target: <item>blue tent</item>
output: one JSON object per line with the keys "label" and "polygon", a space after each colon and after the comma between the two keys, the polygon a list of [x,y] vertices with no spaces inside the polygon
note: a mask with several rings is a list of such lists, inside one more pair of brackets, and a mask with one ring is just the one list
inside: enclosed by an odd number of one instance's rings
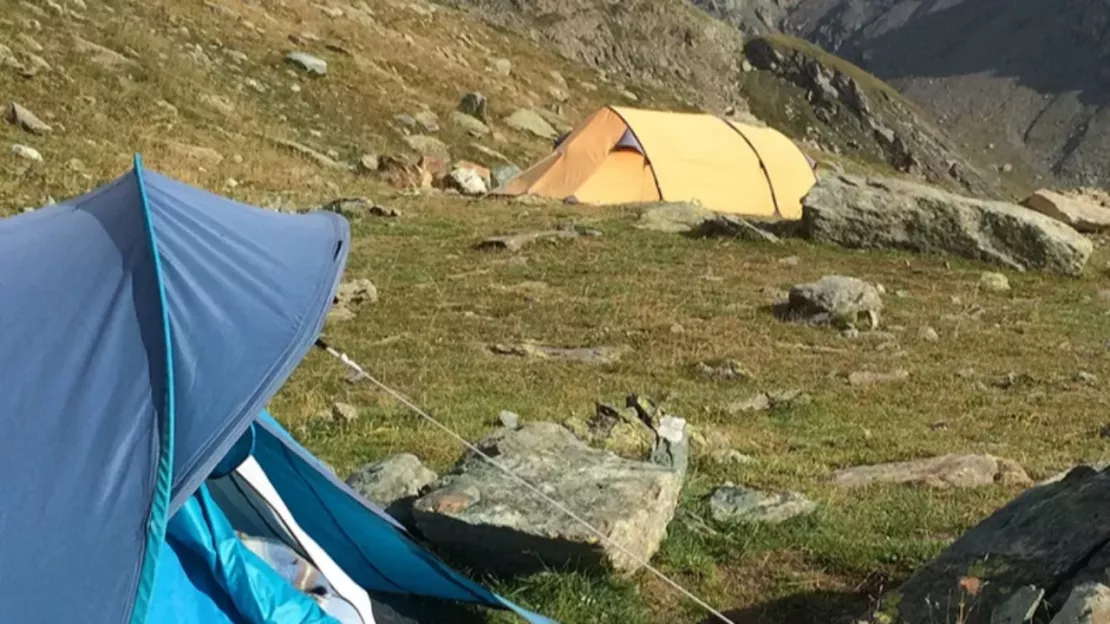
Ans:
{"label": "blue tent", "polygon": [[350,251],[348,223],[333,213],[282,214],[234,202],[144,169],[137,156],[134,169],[116,180],[77,199],[0,221],[0,416],[0,612],[5,620],[31,623],[142,624],[146,623],[323,624],[333,621],[241,545],[208,484],[248,455],[261,465],[299,524],[366,591],[433,597],[513,610],[529,622],[551,622],[519,608],[453,571],[423,549],[392,519],[352,491],[289,436],[263,408],[318,338]]}

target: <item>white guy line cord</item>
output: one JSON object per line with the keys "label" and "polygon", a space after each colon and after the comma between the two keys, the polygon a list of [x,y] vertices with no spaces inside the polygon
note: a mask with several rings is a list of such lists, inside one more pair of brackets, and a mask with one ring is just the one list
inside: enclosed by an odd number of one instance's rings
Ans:
{"label": "white guy line cord", "polygon": [[329,345],[321,338],[316,341],[316,346],[322,349],[356,373],[358,377],[366,379],[473,452],[555,508],[582,525],[604,542],[616,548],[642,566],[668,585],[704,609],[725,624],[736,623],[653,566],[608,537],[571,510],[501,464],[456,432],[436,419],[399,392],[379,381],[346,355]]}

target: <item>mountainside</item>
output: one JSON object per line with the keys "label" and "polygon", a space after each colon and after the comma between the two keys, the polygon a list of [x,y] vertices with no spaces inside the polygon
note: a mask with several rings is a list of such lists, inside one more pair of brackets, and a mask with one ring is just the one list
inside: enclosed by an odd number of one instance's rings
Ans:
{"label": "mountainside", "polygon": [[1035,0],[954,0],[922,3],[916,0],[800,0],[790,11],[782,27],[860,65],[898,88],[903,94],[935,113],[947,128],[978,143],[970,149],[985,148],[996,153],[995,159],[1016,158],[1071,183],[1110,183],[1110,27],[1110,4],[1102,0],[1073,0],[1049,3]]}
{"label": "mountainside", "polygon": [[[692,4],[684,0],[628,0],[617,2],[547,0],[525,3],[514,0],[450,0],[453,7],[469,7],[477,18],[514,31],[527,33],[530,38],[600,72],[622,90],[625,85],[645,83],[676,95],[688,108],[709,110],[719,115],[732,109],[751,111],[759,119],[782,130],[827,160],[884,164],[896,170],[954,190],[992,196],[1016,195],[1026,191],[984,161],[967,158],[961,147],[896,92],[862,70],[799,40],[774,36],[770,31],[786,8],[783,0],[747,3],[730,0],[707,0]],[[756,33],[768,33],[766,40]]]}

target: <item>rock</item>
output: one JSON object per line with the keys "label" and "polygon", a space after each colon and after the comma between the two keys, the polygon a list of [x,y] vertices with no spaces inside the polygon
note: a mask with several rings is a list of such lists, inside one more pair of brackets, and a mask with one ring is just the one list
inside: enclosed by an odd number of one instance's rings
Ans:
{"label": "rock", "polygon": [[710,509],[713,520],[723,523],[742,522],[777,524],[793,518],[810,514],[816,510],[817,504],[798,492],[781,492],[769,493],[742,487],[727,485],[715,489],[710,499]]}
{"label": "rock", "polygon": [[334,303],[340,306],[357,306],[366,303],[376,303],[379,298],[378,291],[374,285],[369,279],[363,278],[359,278],[351,281],[345,282],[338,288]]}
{"label": "rock", "polygon": [[1045,594],[1044,589],[1039,589],[1031,585],[1025,585],[1014,592],[1008,599],[993,610],[990,620],[990,624],[1024,624],[1031,621]]}
{"label": "rock", "polygon": [[488,103],[486,98],[483,94],[476,92],[464,94],[460,102],[458,110],[463,113],[484,122],[488,122]]}
{"label": "rock", "polygon": [[788,409],[807,405],[812,402],[812,397],[808,394],[799,390],[776,390],[778,391],[759,392],[743,400],[731,403],[724,410],[733,416],[740,413]]}
{"label": "rock", "polygon": [[455,125],[467,132],[471,135],[477,137],[481,137],[489,135],[491,131],[487,125],[477,118],[468,114],[458,111],[452,111],[450,118]]}
{"label": "rock", "polygon": [[980,277],[979,282],[980,288],[986,291],[997,293],[1006,292],[1010,290],[1010,285],[1007,277],[1001,273],[991,272],[983,272]]}
{"label": "rock", "polygon": [[349,219],[367,216],[394,218],[399,217],[400,213],[395,209],[386,207],[366,198],[356,197],[348,197],[336,199],[320,207],[320,209],[341,214]]}
{"label": "rock", "polygon": [[533,111],[548,123],[561,135],[568,133],[573,130],[573,124],[563,116],[556,112],[546,108],[534,108]]}
{"label": "rock", "polygon": [[24,47],[32,52],[38,53],[42,53],[44,50],[43,46],[32,37],[25,33],[21,33],[16,36],[16,38]]}
{"label": "rock", "polygon": [[513,165],[504,165],[506,166],[497,167],[493,169],[491,176],[494,189],[501,187],[521,173],[520,168]]}
{"label": "rock", "polygon": [[1093,385],[1097,383],[1098,379],[1097,375],[1084,371],[1079,371],[1074,377],[1075,381],[1089,385]]}
{"label": "rock", "polygon": [[358,165],[361,171],[367,173],[372,173],[378,171],[380,162],[378,154],[374,153],[369,153],[361,155]]}
{"label": "rock", "polygon": [[1089,582],[1076,587],[1069,596],[1067,601],[1049,624],[1105,624],[1110,622],[1110,588],[1098,582]]}
{"label": "rock", "polygon": [[225,157],[219,152],[212,148],[181,143],[174,141],[167,141],[166,145],[168,152],[178,160],[188,161],[196,164],[213,167],[222,163]]}
{"label": "rock", "polygon": [[749,371],[739,362],[735,360],[727,359],[729,360],[714,360],[699,362],[695,365],[695,371],[700,375],[707,378],[715,380],[736,381],[750,381],[755,376]]}
{"label": "rock", "polygon": [[570,95],[567,90],[558,86],[552,85],[547,88],[548,92],[556,102],[563,103],[570,99]]}
{"label": "rock", "polygon": [[306,72],[312,75],[321,76],[327,75],[328,67],[326,60],[305,52],[295,51],[287,54],[284,58],[287,62],[299,67]]}
{"label": "rock", "polygon": [[865,386],[892,382],[897,381],[903,381],[909,378],[909,372],[903,369],[899,369],[891,372],[860,371],[851,373],[848,378],[849,384],[853,386]]}
{"label": "rock", "polygon": [[20,144],[13,144],[11,148],[12,153],[21,158],[38,162],[40,162],[44,159],[39,151],[32,147]]}
{"label": "rock", "polygon": [[720,464],[726,464],[743,465],[757,462],[754,458],[739,451],[734,449],[721,449],[713,452],[710,456],[713,461]]}
{"label": "rock", "polygon": [[404,137],[404,142],[411,148],[419,154],[423,156],[430,156],[443,161],[446,170],[446,163],[451,161],[450,151],[444,142],[437,138],[425,135],[412,135]]}
{"label": "rock", "polygon": [[861,316],[866,318],[872,330],[878,327],[883,303],[880,295],[875,287],[856,278],[833,275],[822,277],[818,282],[796,285],[791,288],[785,315],[792,320],[820,325],[827,324],[844,327],[855,327]]}
{"label": "rock", "polygon": [[579,238],[581,234],[576,230],[571,228],[564,228],[555,230],[519,233],[511,235],[491,237],[486,239],[477,245],[476,249],[501,249],[516,252],[531,244],[541,241],[546,241]]}
{"label": "rock", "polygon": [[690,450],[690,441],[687,428],[687,423],[684,419],[668,415],[664,415],[655,429],[656,437],[649,458],[650,462],[674,471],[679,474],[685,475],[689,460]]}
{"label": "rock", "polygon": [[447,175],[446,180],[449,186],[466,195],[483,195],[489,191],[486,182],[474,169],[468,168],[455,168]]}
{"label": "rock", "polygon": [[800,258],[797,256],[789,256],[778,259],[777,262],[779,265],[791,267],[797,267],[800,263]]}
{"label": "rock", "polygon": [[412,503],[428,489],[438,478],[437,474],[424,466],[416,456],[406,453],[401,453],[378,462],[367,464],[355,470],[345,482],[360,494],[383,509],[404,525],[412,527]]}
{"label": "rock", "polygon": [[912,484],[941,489],[981,487],[998,483],[1005,485],[1031,484],[1031,481],[1023,469],[1013,461],[986,455],[950,455],[895,463],[849,468],[837,471],[832,482],[841,487],[854,488],[879,483]]}
{"label": "rock", "polygon": [[596,347],[566,348],[545,346],[530,342],[525,342],[520,344],[512,345],[495,344],[488,347],[493,354],[540,359],[553,359],[584,363],[603,365],[613,364],[619,361],[628,349],[612,347]]}
{"label": "rock", "polygon": [[684,202],[672,203],[663,202],[651,204],[641,213],[637,228],[670,233],[681,233],[690,232],[698,228],[704,222],[715,217],[716,213],[696,202]]}
{"label": "rock", "polygon": [[73,36],[74,50],[85,56],[86,59],[104,69],[116,71],[121,70],[138,68],[139,64],[133,60],[113,50],[86,40],[78,36]]}
{"label": "rock", "polygon": [[354,422],[358,420],[359,416],[359,411],[357,407],[346,403],[337,402],[332,405],[332,415],[335,420],[345,422]]}
{"label": "rock", "polygon": [[1110,228],[1110,209],[1094,202],[1068,196],[1045,189],[1040,189],[1022,202],[1023,206],[1067,224],[1081,232],[1092,233],[1105,231]]}
{"label": "rock", "polygon": [[406,158],[386,155],[380,159],[380,170],[387,181],[395,187],[404,189],[415,188],[430,188],[433,181],[433,175],[420,163],[411,162]]}
{"label": "rock", "polygon": [[[654,464],[623,459],[610,452],[590,448],[561,425],[541,422],[524,424],[519,430],[502,430],[478,444],[483,451],[497,458],[498,463],[530,483],[542,484],[544,491],[608,537],[604,543],[579,523],[552,509],[550,505],[490,464],[470,453],[450,474],[440,479],[433,491],[417,500],[414,506],[415,525],[429,541],[487,569],[519,573],[551,568],[609,569],[628,574],[636,570],[657,551],[675,510],[682,483],[682,475]],[[624,550],[613,549],[609,541],[620,543]]]}
{"label": "rock", "polygon": [[523,132],[529,133],[540,138],[551,140],[558,136],[558,132],[539,114],[533,109],[518,109],[506,119],[506,124],[513,128]]}
{"label": "rock", "polygon": [[298,142],[279,138],[273,138],[272,141],[279,145],[287,148],[314,161],[321,166],[331,169],[347,169],[344,165],[340,163],[328,156],[312,148]]}
{"label": "rock", "polygon": [[919,329],[918,335],[920,339],[926,342],[939,342],[940,337],[937,331],[933,328],[929,326],[924,326]]}
{"label": "rock", "polygon": [[490,69],[497,75],[504,77],[510,76],[512,72],[512,64],[510,60],[502,58],[491,59],[490,64]]}
{"label": "rock", "polygon": [[854,248],[888,248],[922,252],[944,252],[957,256],[994,263],[1017,270],[1041,269],[1072,275],[1081,273],[1092,251],[1092,243],[1073,229],[1051,218],[1014,204],[963,197],[918,184],[890,179],[869,181],[845,176],[826,176],[803,199],[802,230],[811,240]]}
{"label": "rock", "polygon": [[417,127],[417,122],[414,117],[406,113],[402,113],[394,116],[393,120],[405,128],[414,129]]}
{"label": "rock", "polygon": [[781,244],[780,239],[773,234],[757,227],[748,221],[735,215],[718,215],[701,221],[690,233],[694,236],[701,238],[729,238],[755,242],[763,242],[775,244]]}
{"label": "rock", "polygon": [[425,131],[431,133],[438,132],[440,128],[438,122],[438,118],[435,113],[429,110],[423,110],[413,115],[414,122]]}
{"label": "rock", "polygon": [[230,116],[234,115],[236,108],[234,103],[225,96],[205,93],[198,96],[198,100],[213,110],[220,113],[225,116]]}
{"label": "rock", "polygon": [[9,122],[17,126],[30,133],[40,135],[49,133],[53,130],[50,126],[42,121],[29,110],[17,103],[13,102],[9,104],[8,118]]}
{"label": "rock", "polygon": [[508,411],[501,411],[499,415],[499,420],[504,427],[508,429],[518,429],[520,425],[520,416],[514,412]]}

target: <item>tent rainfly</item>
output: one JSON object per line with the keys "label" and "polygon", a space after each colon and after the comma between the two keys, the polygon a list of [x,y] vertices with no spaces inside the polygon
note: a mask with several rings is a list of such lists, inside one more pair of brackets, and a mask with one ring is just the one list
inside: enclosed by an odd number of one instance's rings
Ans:
{"label": "tent rainfly", "polygon": [[772,128],[746,125],[707,114],[681,113],[607,106],[590,115],[557,144],[553,153],[493,191],[499,195],[531,194],[590,204],[613,204],[652,201],[697,201],[717,212],[768,218],[800,219],[802,199],[816,181],[813,163],[790,139]]}
{"label": "tent rainfly", "polygon": [[[25,624],[373,624],[395,600],[443,601],[462,615],[458,602],[514,611],[530,623],[551,621],[523,610],[447,567],[413,540],[405,529],[342,482],[280,427],[264,407],[318,338],[346,263],[350,245],[348,223],[336,213],[282,214],[234,202],[144,169],[137,157],[133,170],[103,187],[63,203],[0,221],[0,354],[0,535],[0,619]],[[271,546],[296,554],[324,577],[331,592],[325,600],[279,572],[290,558],[271,561],[264,556]]]}

